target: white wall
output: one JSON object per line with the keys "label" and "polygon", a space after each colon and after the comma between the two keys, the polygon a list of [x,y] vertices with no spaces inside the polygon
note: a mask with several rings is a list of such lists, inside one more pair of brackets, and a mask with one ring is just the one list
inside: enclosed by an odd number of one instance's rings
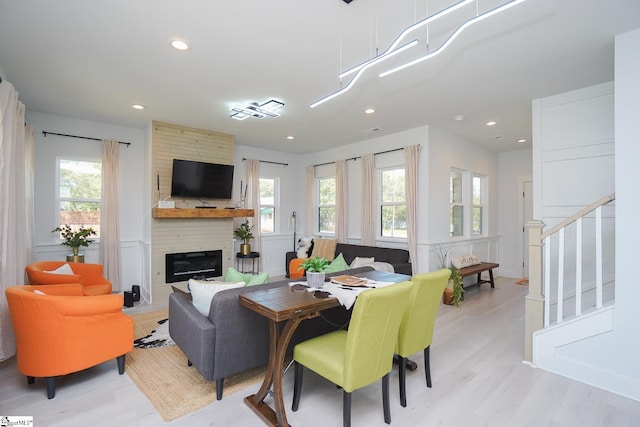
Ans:
{"label": "white wall", "polygon": [[[44,131],[98,138],[108,138],[132,143],[129,147],[120,144],[120,180],[119,184],[120,204],[120,233],[122,257],[122,289],[129,289],[132,284],[143,285],[143,225],[146,216],[150,216],[150,210],[143,210],[144,188],[144,167],[146,144],[144,129],[131,128],[35,112],[27,112],[27,122],[35,128],[36,144],[35,210],[36,240],[36,259],[63,259],[68,252],[67,248],[60,245],[51,230],[60,225],[57,217],[55,180],[56,172],[56,159],[60,156],[80,156],[101,159],[102,146],[101,142],[50,135],[45,138],[41,132]],[[98,246],[95,242],[85,252],[85,261],[90,262],[99,262]]]}
{"label": "white wall", "polygon": [[[450,255],[476,254],[482,261],[499,262],[501,242],[498,233],[499,215],[498,174],[499,170],[497,153],[435,128],[431,127],[429,132],[427,189],[423,192],[427,198],[422,203],[425,209],[420,211],[420,216],[427,222],[427,231],[424,244],[421,248],[421,255],[427,266],[423,271],[428,271],[439,267],[434,260],[434,251],[439,251],[438,247],[450,248]],[[487,225],[483,236],[473,237],[469,236],[449,238],[450,175],[451,167],[487,176],[488,198],[486,205]]]}
{"label": "white wall", "polygon": [[[299,219],[297,226],[297,239],[305,233],[302,220],[304,215],[305,171],[299,155],[262,149],[248,146],[235,145],[234,158],[235,169],[234,174],[234,187],[237,191],[233,196],[234,203],[239,200],[240,180],[246,187],[246,163],[242,158],[261,160],[260,167],[260,176],[279,179],[280,183],[280,190],[279,199],[276,203],[276,232],[272,234],[262,234],[262,240],[263,249],[261,253],[262,271],[268,272],[272,276],[280,276],[285,274],[285,252],[294,250],[294,229],[290,219],[294,210]],[[235,241],[235,251],[238,252],[240,241]],[[234,222],[237,227],[243,220],[237,218]],[[284,163],[288,166],[273,164],[267,162]]]}
{"label": "white wall", "polygon": [[518,277],[522,276],[523,249],[522,212],[521,213],[522,195],[520,185],[523,178],[532,175],[532,153],[531,149],[503,152],[499,154],[499,206],[498,210],[499,224],[499,233],[501,237],[500,266],[501,275],[511,277]]}
{"label": "white wall", "polygon": [[[612,185],[615,177],[615,294],[613,331],[566,345],[557,350],[556,358],[564,370],[558,372],[572,378],[640,401],[640,347],[637,340],[640,317],[637,304],[640,299],[640,289],[637,285],[637,256],[636,243],[640,238],[640,231],[636,225],[640,206],[637,188],[637,160],[640,155],[638,140],[640,133],[640,123],[637,116],[640,111],[640,54],[640,29],[616,37],[615,58],[615,110],[613,102],[605,101],[611,110],[602,116],[602,105],[591,102],[591,111],[585,111],[584,105],[578,105],[578,109],[585,113],[575,115],[583,118],[587,117],[586,122],[564,130],[567,136],[579,134],[598,138],[603,132],[592,128],[594,122],[602,124],[602,118],[615,113],[615,169],[607,169],[602,173],[603,165],[585,170],[584,183],[602,195],[602,185]],[[613,89],[613,85],[584,89],[586,100],[599,89]],[[584,189],[568,193],[567,199],[582,195]],[[543,204],[546,190],[543,185],[542,198]]]}

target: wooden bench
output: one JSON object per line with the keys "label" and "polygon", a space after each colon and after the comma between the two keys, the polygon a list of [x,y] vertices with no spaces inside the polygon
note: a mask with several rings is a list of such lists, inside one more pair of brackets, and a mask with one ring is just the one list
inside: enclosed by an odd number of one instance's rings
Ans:
{"label": "wooden bench", "polygon": [[[479,286],[484,283],[491,283],[491,288],[495,288],[493,273],[493,269],[499,267],[498,263],[481,262],[480,264],[472,265],[471,266],[462,268],[458,270],[462,278],[476,274],[477,274],[477,279],[476,283],[468,286]],[[488,270],[489,274],[489,280],[483,280],[481,277],[481,273]]]}

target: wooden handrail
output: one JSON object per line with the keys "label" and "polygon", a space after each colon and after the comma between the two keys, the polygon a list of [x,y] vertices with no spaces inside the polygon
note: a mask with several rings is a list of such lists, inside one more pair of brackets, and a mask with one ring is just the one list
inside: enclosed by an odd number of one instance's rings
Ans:
{"label": "wooden handrail", "polygon": [[613,193],[600,199],[588,206],[579,211],[575,214],[568,218],[546,231],[541,234],[540,240],[542,241],[547,237],[555,233],[561,229],[573,223],[579,218],[584,216],[595,210],[595,209],[608,203],[615,200],[615,193]]}

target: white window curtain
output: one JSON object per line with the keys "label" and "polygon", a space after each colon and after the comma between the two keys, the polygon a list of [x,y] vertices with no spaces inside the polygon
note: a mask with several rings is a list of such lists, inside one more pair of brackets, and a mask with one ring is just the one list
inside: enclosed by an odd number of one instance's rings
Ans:
{"label": "white window curtain", "polygon": [[336,238],[338,242],[347,243],[348,233],[347,227],[348,223],[348,198],[347,164],[346,160],[340,160],[336,162]]}
{"label": "white window curtain", "polygon": [[118,186],[119,168],[119,142],[112,140],[103,140],[102,161],[101,222],[100,223],[100,255],[105,277],[111,282],[114,291],[118,291],[122,290],[121,284],[120,251],[119,212]]}
{"label": "white window curtain", "polygon": [[[248,188],[248,195],[247,197],[250,209],[254,209],[253,226],[252,232],[254,236],[252,251],[261,252],[261,229],[260,192],[259,188],[260,168],[260,160],[248,159],[246,166],[246,176]],[[258,270],[262,272],[262,256],[258,260]]]}
{"label": "white window curtain", "polygon": [[376,240],[376,196],[374,191],[375,187],[375,156],[371,154],[362,155],[362,190],[361,237],[361,244],[367,246],[375,246]]}
{"label": "white window curtain", "polygon": [[407,232],[408,248],[411,261],[415,268],[417,260],[417,185],[419,177],[419,163],[420,145],[404,147],[405,173],[406,210],[407,220]]}
{"label": "white window curtain", "polygon": [[12,286],[25,284],[25,267],[35,259],[34,255],[33,186],[34,160],[34,144],[33,129],[25,125],[25,106],[18,100],[18,94],[9,82],[3,80],[0,84],[0,197],[4,202],[0,204],[0,361],[12,357],[16,351],[14,333],[5,293],[5,289]]}
{"label": "white window curtain", "polygon": [[314,200],[315,190],[314,186],[315,180],[315,167],[312,165],[306,167],[306,208],[305,237],[310,237],[314,235],[314,220],[315,216],[314,207]]}

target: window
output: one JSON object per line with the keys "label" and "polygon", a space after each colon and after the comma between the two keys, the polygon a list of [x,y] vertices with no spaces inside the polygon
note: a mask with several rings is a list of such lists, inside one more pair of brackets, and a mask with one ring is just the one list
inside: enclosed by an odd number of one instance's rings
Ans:
{"label": "window", "polygon": [[276,215],[276,200],[277,180],[273,178],[259,178],[260,202],[261,220],[260,224],[262,233],[275,233]]}
{"label": "window", "polygon": [[407,238],[406,210],[405,179],[405,168],[394,168],[394,169],[381,170],[381,236],[386,237]]}
{"label": "window", "polygon": [[483,235],[483,215],[484,185],[485,177],[478,175],[474,175],[472,181],[472,235]]}
{"label": "window", "polygon": [[463,197],[463,172],[458,170],[452,169],[450,173],[450,236],[452,237],[463,236],[464,210]]}
{"label": "window", "polygon": [[330,177],[328,178],[320,178],[318,181],[319,186],[318,221],[318,229],[320,233],[335,233],[336,197],[336,182],[335,177]]}
{"label": "window", "polygon": [[59,158],[58,163],[58,209],[59,225],[68,224],[75,230],[82,226],[86,228],[91,227],[96,231],[96,237],[100,237],[101,184],[101,162],[83,159],[67,159]]}

